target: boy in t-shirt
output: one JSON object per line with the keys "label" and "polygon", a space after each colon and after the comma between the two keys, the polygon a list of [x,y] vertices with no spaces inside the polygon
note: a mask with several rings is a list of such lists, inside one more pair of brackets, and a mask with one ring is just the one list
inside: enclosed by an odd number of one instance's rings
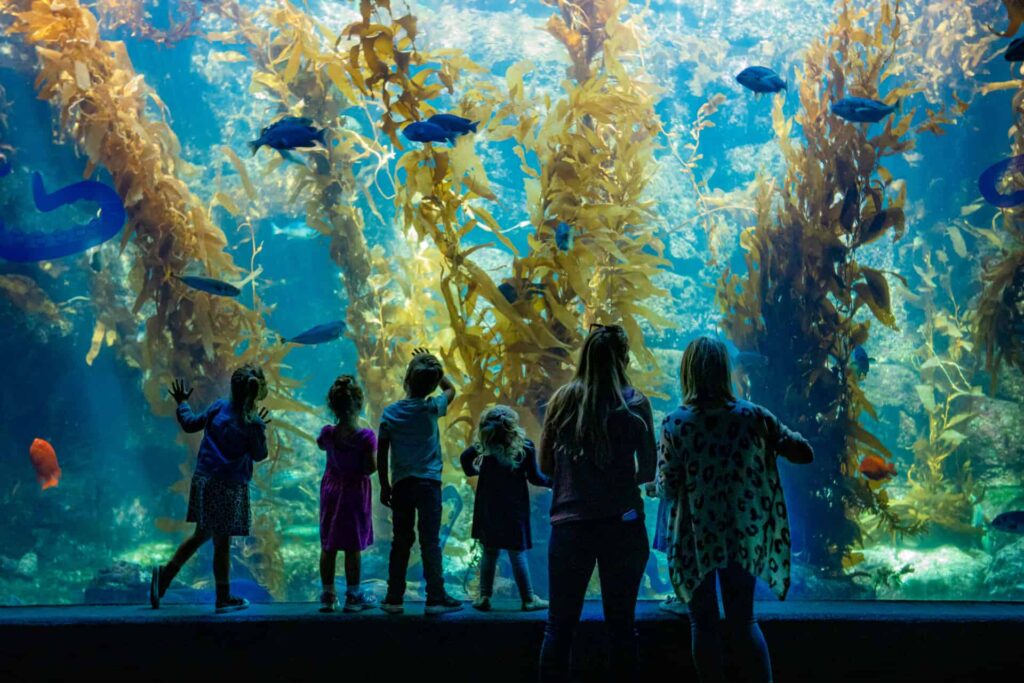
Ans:
{"label": "boy in t-shirt", "polygon": [[[439,614],[461,610],[464,606],[445,592],[439,534],[442,514],[441,487],[442,460],[438,424],[456,393],[455,387],[445,375],[441,362],[426,350],[417,349],[405,375],[404,384],[406,397],[386,407],[382,414],[378,437],[378,469],[381,503],[392,509],[393,539],[389,560],[388,594],[379,607],[389,614],[402,614],[410,551],[418,530],[424,575],[427,585],[426,614]],[[438,387],[443,391],[439,396],[431,396]]]}

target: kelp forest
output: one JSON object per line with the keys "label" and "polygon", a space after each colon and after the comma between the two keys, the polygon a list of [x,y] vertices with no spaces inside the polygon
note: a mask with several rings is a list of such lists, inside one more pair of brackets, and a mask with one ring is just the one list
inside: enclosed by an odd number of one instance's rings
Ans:
{"label": "kelp forest", "polygon": [[[316,596],[317,510],[323,459],[314,438],[329,419],[324,397],[335,375],[353,373],[365,389],[365,425],[376,427],[383,407],[403,396],[402,376],[415,348],[437,353],[459,391],[442,424],[444,477],[442,542],[451,585],[469,592],[480,550],[469,536],[474,490],[457,464],[483,413],[496,403],[514,407],[529,437],[538,440],[547,400],[574,373],[576,353],[592,324],[621,324],[631,339],[630,381],[653,398],[657,418],[679,405],[679,357],[689,339],[709,333],[728,340],[738,394],[765,406],[815,445],[815,464],[782,470],[793,534],[795,599],[1024,599],[1013,569],[1024,557],[1024,541],[991,525],[998,515],[1024,506],[1024,208],[1024,164],[996,162],[1024,157],[1024,71],[1002,55],[1020,23],[1012,4],[901,0],[819,2],[812,20],[790,7],[746,15],[748,34],[699,1],[539,0],[519,4],[382,0],[325,3],[293,1],[0,0],[0,229],[44,234],[60,221],[86,222],[88,211],[61,209],[45,218],[32,188],[34,171],[53,189],[86,180],[113,188],[126,217],[113,238],[66,256],[24,263],[0,255],[0,315],[12,333],[0,351],[17,366],[2,393],[0,508],[13,523],[0,558],[0,603],[37,600],[61,552],[88,551],[96,560],[60,583],[61,602],[136,591],[145,567],[191,531],[183,521],[198,438],[175,434],[168,386],[187,377],[203,406],[224,394],[234,367],[258,363],[269,380],[270,457],[254,471],[252,536],[233,547],[237,570],[274,600],[311,600]],[[26,482],[23,440],[57,432],[33,425],[46,401],[48,414],[78,436],[59,449],[67,482],[42,493]],[[289,116],[323,129],[322,144],[288,152],[246,144]],[[450,113],[475,123],[471,133],[447,140],[413,141],[408,126]],[[772,65],[787,83],[772,95],[744,90],[733,77],[755,63]],[[317,347],[293,343],[284,332],[338,320],[345,333]],[[872,122],[836,114],[843,98],[862,98],[887,114]],[[645,580],[644,597],[659,598],[668,589],[664,557],[655,554]],[[368,582],[384,579],[388,544],[381,541],[363,559]],[[532,492],[538,548],[544,548],[549,492]],[[187,274],[229,282],[235,293],[219,297],[187,284]],[[119,400],[91,399],[89,384],[102,374]],[[374,507],[376,537],[390,538],[387,508]],[[209,578],[184,572],[189,590],[209,590]],[[93,510],[70,527],[55,520],[77,508]],[[534,552],[535,577],[545,580],[543,552]]]}

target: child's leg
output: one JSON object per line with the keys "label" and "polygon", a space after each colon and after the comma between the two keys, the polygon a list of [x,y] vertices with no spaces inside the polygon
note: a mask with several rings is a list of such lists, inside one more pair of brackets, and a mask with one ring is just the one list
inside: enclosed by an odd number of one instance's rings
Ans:
{"label": "child's leg", "polygon": [[216,533],[213,537],[214,548],[213,569],[216,587],[217,602],[225,602],[230,596],[230,550],[231,536]]}
{"label": "child's leg", "polygon": [[427,586],[427,600],[441,600],[445,594],[440,543],[440,532],[442,512],[441,481],[417,480],[415,502],[418,517],[417,524],[424,574]]}
{"label": "child's leg", "polygon": [[405,479],[394,484],[392,499],[392,515],[393,537],[389,559],[388,599],[401,602],[406,588],[406,575],[412,546],[415,540],[414,526],[416,510],[410,487],[412,479]]}
{"label": "child's leg", "polygon": [[198,550],[201,546],[211,538],[210,534],[197,528],[194,533],[180,545],[168,563],[160,568],[159,594],[162,597],[171,583],[183,566]]}
{"label": "child's leg", "polygon": [[529,602],[534,596],[534,592],[533,588],[525,551],[507,550],[512,568],[514,579],[517,585],[522,602]]}
{"label": "child's leg", "polygon": [[761,630],[754,617],[753,609],[756,579],[739,566],[732,564],[726,569],[719,572],[726,627],[745,679],[753,683],[770,683],[772,679],[769,651]]}
{"label": "child's leg", "polygon": [[336,593],[335,580],[337,551],[322,549],[320,555],[320,573],[323,592],[332,593]]}
{"label": "child's leg", "polygon": [[500,556],[500,549],[484,546],[480,562],[480,579],[479,594],[481,598],[490,598],[493,593],[493,585],[495,577],[497,563]]}
{"label": "child's leg", "polygon": [[353,595],[359,592],[361,581],[361,552],[358,550],[344,551],[346,590],[346,594]]}
{"label": "child's leg", "polygon": [[717,590],[716,585],[716,571],[711,571],[704,578],[698,587],[693,590],[691,598],[687,604],[690,616],[691,628],[691,645],[693,658],[701,683],[719,683],[725,680],[723,665]]}

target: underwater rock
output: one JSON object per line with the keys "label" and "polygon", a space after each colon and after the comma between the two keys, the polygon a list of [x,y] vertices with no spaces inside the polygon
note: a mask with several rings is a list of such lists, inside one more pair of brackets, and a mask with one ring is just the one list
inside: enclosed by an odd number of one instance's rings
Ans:
{"label": "underwater rock", "polygon": [[974,475],[978,482],[988,487],[1019,486],[1024,472],[1024,460],[1021,456],[1024,451],[1024,405],[1013,402],[983,397],[978,403],[979,416],[971,421],[965,431],[967,437],[958,450],[959,458],[970,461]]}
{"label": "underwater rock", "polygon": [[85,589],[83,602],[87,604],[133,604],[146,602],[148,598],[149,583],[142,565],[135,563],[122,561],[118,561],[109,567],[100,570]]}
{"label": "underwater rock", "polygon": [[[873,597],[869,589],[848,579],[835,579],[824,576],[818,568],[798,561],[793,561],[791,571],[791,587],[787,597],[790,600],[838,600],[867,599]],[[767,591],[768,595],[773,595],[765,586],[759,586],[759,592]]]}
{"label": "underwater rock", "polygon": [[[865,560],[856,567],[855,573],[871,575],[875,577],[897,575],[908,565],[913,571],[902,575],[898,580],[877,584],[877,597],[883,599],[932,600],[952,596],[965,600],[986,598],[984,582],[991,558],[980,551],[967,552],[955,546],[946,545],[940,547],[924,549],[895,549],[891,547],[866,548],[862,551]],[[873,584],[873,578],[864,577],[856,579],[870,588]]]}
{"label": "underwater rock", "polygon": [[7,574],[19,578],[29,580],[34,579],[38,571],[38,556],[33,552],[28,552],[19,559],[15,560],[0,555],[0,574]]}
{"label": "underwater rock", "polygon": [[1024,600],[1024,544],[1024,538],[1020,538],[1013,543],[1002,548],[995,555],[984,577],[984,583],[989,598],[997,600],[1010,600],[1019,601]]}

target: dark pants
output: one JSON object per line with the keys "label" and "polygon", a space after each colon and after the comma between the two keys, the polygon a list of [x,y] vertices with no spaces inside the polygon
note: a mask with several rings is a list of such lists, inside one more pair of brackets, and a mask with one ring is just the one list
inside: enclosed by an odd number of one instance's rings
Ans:
{"label": "dark pants", "polygon": [[691,600],[688,604],[692,633],[692,653],[701,683],[718,683],[726,680],[723,662],[721,625],[719,615],[716,585],[716,573],[721,585],[722,600],[725,613],[725,634],[731,642],[735,664],[745,683],[770,683],[772,679],[770,659],[766,642],[753,614],[756,579],[735,563],[726,568],[710,572],[693,592]]}
{"label": "dark pants", "polygon": [[389,560],[388,599],[402,600],[406,589],[406,575],[412,546],[418,529],[424,576],[427,586],[427,600],[437,600],[444,596],[441,552],[439,536],[442,516],[441,481],[409,477],[401,480],[393,486],[392,499],[393,540]]}
{"label": "dark pants", "polygon": [[553,526],[549,544],[549,578],[550,606],[540,658],[540,680],[545,682],[568,680],[573,635],[580,619],[587,588],[595,566],[599,574],[602,601],[608,637],[608,649],[613,679],[625,683],[636,679],[638,659],[638,649],[635,625],[635,610],[639,589],[649,554],[648,536],[642,520],[629,521],[612,520],[562,523]]}

